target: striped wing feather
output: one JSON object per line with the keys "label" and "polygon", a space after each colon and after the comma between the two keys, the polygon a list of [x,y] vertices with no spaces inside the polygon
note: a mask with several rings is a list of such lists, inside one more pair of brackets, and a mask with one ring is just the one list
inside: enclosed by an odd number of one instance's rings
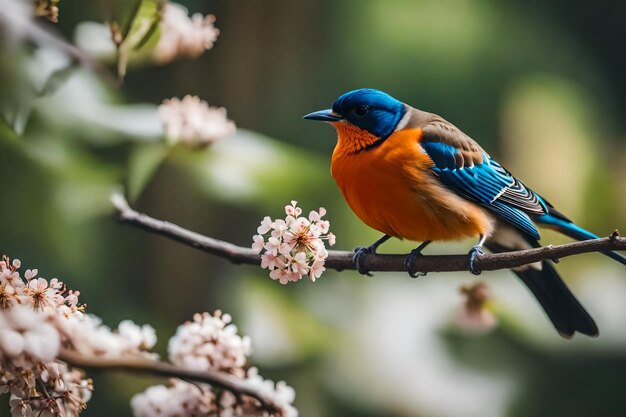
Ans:
{"label": "striped wing feather", "polygon": [[487,154],[478,143],[441,117],[433,115],[420,126],[423,132],[420,144],[426,153],[433,161],[433,172],[446,186],[464,197],[481,205],[520,229],[529,236],[538,239],[540,235],[528,215],[542,215],[548,213],[549,208],[540,196],[527,187]]}

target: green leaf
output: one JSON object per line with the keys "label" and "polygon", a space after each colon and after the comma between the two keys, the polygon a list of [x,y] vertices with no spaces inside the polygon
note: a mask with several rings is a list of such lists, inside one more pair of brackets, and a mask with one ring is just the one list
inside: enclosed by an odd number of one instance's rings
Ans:
{"label": "green leaf", "polygon": [[[136,5],[122,30],[122,41],[118,49],[118,60],[117,64],[119,77],[123,78],[126,73],[128,63],[133,57],[131,53],[142,49],[149,44],[152,46],[156,44],[159,32],[160,12],[159,2],[155,0],[141,0]],[[146,50],[146,55],[150,52]]]}
{"label": "green leaf", "polygon": [[144,145],[136,147],[131,154],[129,163],[128,188],[129,198],[133,200],[137,199],[145,187],[156,172],[159,167],[170,153],[171,147],[165,144],[153,144],[151,145]]}
{"label": "green leaf", "polygon": [[131,30],[132,26],[136,19],[139,14],[142,7],[143,0],[137,0],[129,15],[126,19],[124,24],[121,29],[122,39],[126,39]]}
{"label": "green leaf", "polygon": [[151,24],[146,32],[137,42],[133,47],[133,51],[138,51],[149,43],[156,43],[156,40],[158,40],[158,35],[157,37],[159,26],[160,20],[160,16],[157,12],[156,18],[152,19]]}

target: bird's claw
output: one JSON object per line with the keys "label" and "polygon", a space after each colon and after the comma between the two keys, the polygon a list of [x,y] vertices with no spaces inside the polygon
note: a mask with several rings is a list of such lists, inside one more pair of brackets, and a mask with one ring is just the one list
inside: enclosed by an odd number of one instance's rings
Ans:
{"label": "bird's claw", "polygon": [[475,266],[475,261],[478,255],[483,255],[482,247],[480,245],[476,245],[468,252],[469,258],[469,270],[472,274],[476,275],[480,275],[482,271]]}
{"label": "bird's claw", "polygon": [[360,274],[369,276],[373,276],[368,270],[364,269],[361,263],[362,256],[369,254],[375,253],[375,249],[371,246],[366,247],[361,246],[354,248],[354,254],[352,260],[357,270]]}
{"label": "bird's claw", "polygon": [[419,272],[413,273],[413,265],[416,259],[422,256],[422,248],[416,248],[411,251],[407,257],[405,261],[405,267],[410,277],[415,278],[422,276],[426,276],[428,274],[423,272]]}

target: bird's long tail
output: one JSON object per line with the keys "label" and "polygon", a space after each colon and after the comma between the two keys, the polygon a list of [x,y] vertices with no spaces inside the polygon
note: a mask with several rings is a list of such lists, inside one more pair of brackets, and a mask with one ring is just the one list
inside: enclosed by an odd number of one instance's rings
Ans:
{"label": "bird's long tail", "polygon": [[[555,230],[577,240],[589,240],[599,238],[596,235],[578,226],[557,212],[535,217],[536,222],[546,227]],[[626,256],[613,251],[604,251],[603,254],[617,261],[626,266]]]}
{"label": "bird's long tail", "polygon": [[[541,305],[556,329],[563,337],[571,338],[576,331],[591,336],[598,336],[598,329],[593,319],[568,288],[549,261],[542,261],[540,271],[536,265],[530,265],[522,269],[514,269],[513,271],[531,291]],[[502,252],[510,250],[494,242],[488,242],[484,245],[494,253]],[[534,246],[539,246],[537,242],[529,242]]]}

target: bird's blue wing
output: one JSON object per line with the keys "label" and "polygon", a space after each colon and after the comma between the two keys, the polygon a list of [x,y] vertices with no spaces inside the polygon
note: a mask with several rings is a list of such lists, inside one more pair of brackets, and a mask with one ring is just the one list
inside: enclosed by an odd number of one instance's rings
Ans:
{"label": "bird's blue wing", "polygon": [[539,239],[539,234],[529,215],[538,216],[548,213],[548,208],[542,199],[495,161],[474,141],[448,122],[438,118],[429,123],[422,129],[423,133],[420,143],[424,151],[434,163],[433,172],[443,184],[466,199],[476,202],[535,239]]}

